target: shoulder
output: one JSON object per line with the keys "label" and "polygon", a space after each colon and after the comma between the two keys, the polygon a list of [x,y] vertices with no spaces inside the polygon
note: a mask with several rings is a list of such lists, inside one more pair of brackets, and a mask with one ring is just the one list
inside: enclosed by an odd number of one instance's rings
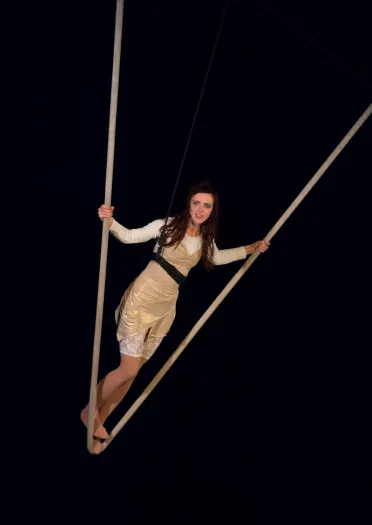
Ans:
{"label": "shoulder", "polygon": [[147,224],[147,226],[151,227],[155,227],[159,228],[165,224],[165,219],[156,219]]}
{"label": "shoulder", "polygon": [[[164,219],[156,219],[148,224],[148,226],[151,226],[159,229],[165,225],[166,219],[167,218],[162,218]],[[174,218],[172,217],[168,217],[167,221],[167,225],[169,225],[173,222]]]}
{"label": "shoulder", "polygon": [[166,219],[167,221],[167,226],[171,224],[174,221],[175,217],[171,216],[173,217],[168,217],[168,219],[164,218],[165,219],[159,219],[159,222],[160,220],[162,226],[165,225]]}

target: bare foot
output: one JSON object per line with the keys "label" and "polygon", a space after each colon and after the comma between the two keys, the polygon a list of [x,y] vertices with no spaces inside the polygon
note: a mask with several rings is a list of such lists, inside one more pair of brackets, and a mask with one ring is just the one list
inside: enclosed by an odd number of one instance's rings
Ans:
{"label": "bare foot", "polygon": [[99,438],[95,438],[94,436],[93,441],[93,453],[96,455],[101,453],[103,449],[103,443],[101,439]]}
{"label": "bare foot", "polygon": [[[99,438],[106,439],[108,438],[108,434],[105,428],[104,427],[100,422],[98,418],[98,412],[97,410],[95,414],[94,429],[94,436]],[[80,416],[82,421],[86,427],[87,429],[88,427],[89,406],[87,405],[81,412]]]}

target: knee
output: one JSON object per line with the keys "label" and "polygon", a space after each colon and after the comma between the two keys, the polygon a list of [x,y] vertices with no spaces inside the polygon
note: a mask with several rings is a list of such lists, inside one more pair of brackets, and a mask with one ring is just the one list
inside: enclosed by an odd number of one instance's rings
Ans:
{"label": "knee", "polygon": [[138,373],[140,366],[140,362],[137,367],[136,363],[132,365],[125,364],[121,363],[117,370],[118,370],[119,373],[122,381],[124,383],[129,380],[134,380]]}
{"label": "knee", "polygon": [[130,380],[133,381],[137,375],[139,370],[140,369],[130,369],[126,371],[127,378],[129,378],[126,380]]}

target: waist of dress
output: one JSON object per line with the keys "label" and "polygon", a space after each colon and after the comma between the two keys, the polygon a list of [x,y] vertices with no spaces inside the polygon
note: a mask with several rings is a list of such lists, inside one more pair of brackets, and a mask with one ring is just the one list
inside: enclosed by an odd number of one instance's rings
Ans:
{"label": "waist of dress", "polygon": [[156,261],[150,260],[148,264],[141,274],[139,278],[152,281],[158,286],[175,293],[179,291],[179,284],[167,273],[165,269],[160,266]]}

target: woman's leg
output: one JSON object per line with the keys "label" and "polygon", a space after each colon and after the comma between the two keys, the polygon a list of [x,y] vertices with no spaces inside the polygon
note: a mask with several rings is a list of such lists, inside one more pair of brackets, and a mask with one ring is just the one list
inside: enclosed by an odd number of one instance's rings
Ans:
{"label": "woman's leg", "polygon": [[[141,357],[135,357],[121,354],[121,361],[119,367],[107,374],[99,383],[97,387],[97,392],[94,427],[94,436],[105,439],[109,436],[104,428],[98,416],[99,410],[110,397],[112,395],[118,390],[123,390],[124,395],[128,390],[139,370],[141,365]],[[81,418],[86,427],[88,426],[89,404],[81,411]]]}
{"label": "woman's leg", "polygon": [[[162,341],[162,337],[148,337],[147,333],[142,340],[137,339],[135,344],[133,340],[120,342],[121,354],[121,361],[119,367],[108,374],[100,381],[97,388],[96,411],[96,416],[94,426],[94,436],[107,440],[108,435],[106,430],[103,425],[107,418],[119,404],[130,388],[141,367],[153,354]],[[86,426],[88,426],[89,403],[83,410],[81,418]],[[101,452],[102,448],[102,443],[95,439],[94,451],[95,455]],[[129,352],[134,355],[128,355],[121,352]]]}
{"label": "woman's leg", "polygon": [[[135,378],[135,376],[133,379],[128,381],[120,387],[114,391],[111,395],[101,406],[98,413],[99,420],[103,425],[108,417],[119,404],[129,390]],[[143,346],[142,355],[140,363],[140,369],[144,363],[148,361],[160,344],[162,340],[162,337],[150,337],[146,336]],[[126,351],[126,346],[122,345],[123,351]]]}
{"label": "woman's leg", "polygon": [[116,390],[130,383],[131,384],[135,378],[141,366],[141,357],[135,357],[130,355],[120,354],[121,359],[119,367],[107,374],[99,383],[97,387],[97,401],[96,408],[99,410],[102,406]]}
{"label": "woman's leg", "polygon": [[[115,390],[103,403],[99,409],[98,414],[98,418],[101,424],[104,425],[107,418],[120,403],[132,385],[134,381],[135,377],[130,379],[120,387]],[[147,360],[143,358],[136,358],[140,360],[140,369],[144,363]]]}

